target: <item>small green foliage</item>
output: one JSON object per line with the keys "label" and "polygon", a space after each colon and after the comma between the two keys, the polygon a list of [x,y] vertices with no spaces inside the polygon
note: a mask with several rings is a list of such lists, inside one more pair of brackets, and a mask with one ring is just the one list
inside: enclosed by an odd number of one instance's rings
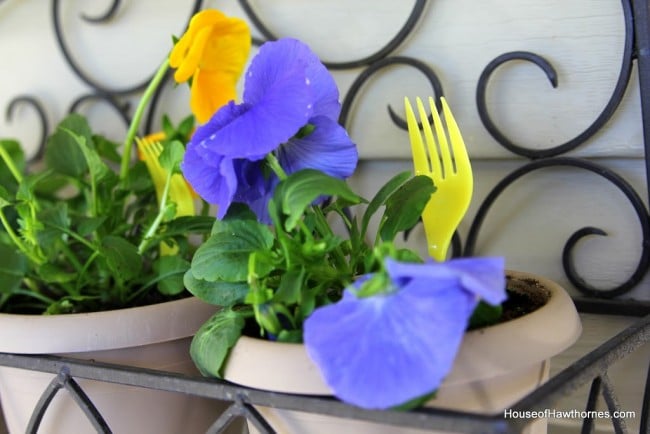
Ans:
{"label": "small green foliage", "polygon": [[[280,342],[302,342],[302,323],[316,307],[339,301],[345,288],[358,276],[377,271],[387,256],[404,261],[421,262],[419,255],[406,249],[397,249],[391,242],[397,232],[415,225],[421,211],[435,189],[428,177],[413,177],[407,173],[400,174],[389,181],[369,203],[352,191],[344,181],[314,170],[302,170],[281,178],[269,203],[272,229],[258,222],[254,214],[244,205],[234,204],[223,219],[215,222],[210,235],[196,253],[184,280],[185,285],[193,294],[207,302],[226,307],[224,315],[219,315],[196,335],[193,347],[193,358],[203,371],[217,376],[221,366],[217,359],[223,359],[229,347],[217,333],[226,333],[229,339],[241,332],[241,316],[234,312],[246,312],[255,319],[262,335],[270,335]],[[368,227],[372,216],[382,210],[380,233],[368,242]],[[368,203],[360,225],[356,218],[351,218],[344,208]],[[347,238],[334,233],[329,220],[337,216],[341,219],[348,234]],[[376,293],[371,279],[367,291]],[[323,199],[330,199],[326,206],[317,205]],[[386,288],[384,281],[377,288]],[[226,330],[218,330],[222,324]]]}
{"label": "small green foliage", "polygon": [[201,327],[195,335],[191,343],[190,354],[193,360],[200,370],[203,375],[218,377],[222,377],[221,367],[230,349],[236,342],[241,335],[242,330],[245,324],[245,317],[239,312],[234,311],[230,309],[224,309],[218,312]]}
{"label": "small green foliage", "polygon": [[[77,114],[71,114],[63,120],[47,140],[42,169],[34,170],[26,165],[24,155],[16,141],[0,139],[0,255],[2,262],[0,269],[0,311],[19,313],[68,313],[110,309],[168,300],[186,295],[183,278],[189,267],[195,248],[189,237],[196,234],[207,236],[215,219],[204,216],[187,216],[175,218],[175,205],[159,207],[151,177],[144,163],[135,160],[124,178],[120,178],[115,171],[116,163],[120,162],[119,145],[92,132],[85,118]],[[184,151],[183,145],[193,128],[193,119],[183,120],[177,129],[168,122],[166,129],[170,140],[164,141],[160,161],[163,166],[177,173]],[[173,254],[162,254],[161,245],[173,246]],[[147,231],[152,232],[143,249],[139,248]],[[151,230],[154,222],[163,220],[162,224]]]}

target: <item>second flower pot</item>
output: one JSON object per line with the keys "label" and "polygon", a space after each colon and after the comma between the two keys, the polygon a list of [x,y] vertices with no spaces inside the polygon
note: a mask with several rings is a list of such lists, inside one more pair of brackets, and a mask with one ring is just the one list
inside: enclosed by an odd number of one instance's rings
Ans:
{"label": "second flower pot", "polygon": [[[571,298],[558,284],[542,277],[520,272],[508,272],[509,287],[517,291],[534,291],[545,300],[545,304],[537,310],[515,319],[466,333],[452,370],[438,391],[437,396],[425,405],[430,407],[491,414],[500,413],[539,386],[548,378],[551,357],[561,352],[576,341],[582,330],[580,320]],[[332,395],[331,391],[324,382],[316,365],[310,360],[304,345],[273,342],[244,336],[240,338],[231,352],[224,370],[224,378],[234,383],[264,390],[311,395]],[[329,434],[333,432],[346,432],[379,434],[436,432],[433,427],[427,430],[409,429],[306,413],[259,407],[259,411],[277,432],[285,434]],[[539,420],[530,426],[527,432],[537,434],[546,432],[546,420]],[[250,423],[248,428],[252,433],[257,432]]]}

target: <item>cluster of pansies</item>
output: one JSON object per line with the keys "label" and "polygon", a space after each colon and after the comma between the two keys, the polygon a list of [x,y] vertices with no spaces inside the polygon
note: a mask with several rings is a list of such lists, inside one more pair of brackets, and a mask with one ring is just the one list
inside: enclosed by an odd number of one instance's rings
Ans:
{"label": "cluster of pansies", "polygon": [[[242,102],[235,102],[234,85],[248,55],[250,36],[244,23],[215,11],[203,11],[194,17],[187,33],[180,39],[169,57],[179,82],[192,77],[192,106],[200,125],[187,145],[181,168],[184,176],[198,194],[218,208],[213,235],[200,249],[184,281],[192,293],[206,300],[225,306],[222,314],[196,335],[193,356],[201,371],[219,376],[223,354],[233,343],[214,340],[226,328],[232,342],[241,334],[245,322],[257,318],[261,334],[278,340],[304,341],[310,355],[334,393],[343,400],[367,408],[389,408],[435,391],[450,370],[469,320],[480,299],[497,306],[505,299],[504,263],[502,258],[469,258],[438,262],[418,258],[415,254],[393,247],[394,231],[385,230],[370,244],[365,241],[366,222],[359,227],[342,209],[365,202],[338,182],[353,174],[359,157],[355,145],[337,120],[340,112],[339,93],[333,77],[307,45],[295,39],[285,38],[263,44],[246,71]],[[424,193],[417,205],[423,208],[434,189],[427,180],[416,179],[410,184],[398,178],[370,201],[366,208],[390,207],[390,198],[407,194],[417,184]],[[327,224],[321,204],[324,195],[332,197],[327,209],[341,216],[351,233],[348,240],[335,236]],[[386,212],[383,221],[394,221],[396,212],[408,214],[411,210]],[[211,354],[222,354],[216,362]]]}

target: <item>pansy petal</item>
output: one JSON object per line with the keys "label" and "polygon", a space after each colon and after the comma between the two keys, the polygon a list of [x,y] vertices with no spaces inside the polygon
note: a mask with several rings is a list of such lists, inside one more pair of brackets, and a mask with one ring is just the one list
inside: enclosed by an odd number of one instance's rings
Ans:
{"label": "pansy petal", "polygon": [[232,113],[237,112],[235,117],[229,116],[229,123],[225,124],[219,121],[213,123],[211,119],[206,125],[206,129],[202,131],[201,137],[206,136],[206,144],[208,148],[215,149],[219,154],[233,158],[241,158],[258,159],[275,149],[282,143],[287,142],[300,128],[306,124],[310,113],[307,108],[310,100],[309,90],[302,73],[294,74],[287,72],[286,80],[279,81],[265,93],[264,100],[254,105],[246,102],[242,105],[245,109],[226,106],[217,112],[217,116],[221,117],[219,113],[227,107]]}
{"label": "pansy petal", "polygon": [[231,203],[237,187],[237,179],[233,167],[232,160],[225,158],[215,158],[208,160],[201,157],[197,151],[197,144],[190,143],[187,147],[181,167],[184,177],[191,185],[197,193],[209,203],[218,205],[218,217],[222,218],[225,214],[228,208]]}
{"label": "pansy petal", "polygon": [[246,75],[246,84],[244,92],[244,101],[254,104],[260,102],[265,98],[267,90],[275,87],[275,83],[284,79],[288,71],[297,74],[294,70],[300,67],[300,73],[307,81],[310,86],[310,110],[313,110],[313,116],[326,116],[333,120],[337,120],[340,112],[339,93],[335,82],[331,74],[312,50],[304,43],[295,39],[285,38],[265,43],[260,49],[259,53],[253,60]]}
{"label": "pansy petal", "polygon": [[175,72],[174,79],[178,84],[186,81],[194,74],[198,67],[204,48],[206,45],[211,34],[211,28],[202,28],[197,32],[195,37],[185,56]]}
{"label": "pansy petal", "polygon": [[203,71],[221,71],[232,75],[234,79],[238,78],[242,73],[250,52],[251,44],[251,39],[250,30],[245,21],[237,18],[227,17],[212,26],[212,32],[207,45],[205,47],[199,66]]}
{"label": "pansy petal", "polygon": [[338,397],[345,401],[365,408],[383,409],[398,405],[436,390],[451,367],[466,327],[466,322],[475,304],[474,296],[458,288],[456,279],[451,278],[438,282],[440,290],[433,293],[428,288],[430,282],[424,281],[415,282],[392,294],[365,298],[345,297],[337,303],[317,309],[304,323],[304,339],[309,355],[318,366],[326,382]]}
{"label": "pansy petal", "polygon": [[236,78],[230,75],[219,72],[207,72],[203,70],[199,70],[195,75],[191,89],[191,95],[190,104],[191,110],[200,124],[207,122],[216,111],[223,106],[236,98]]}
{"label": "pansy petal", "polygon": [[464,289],[473,293],[488,303],[495,305],[502,303],[507,297],[506,290],[505,267],[505,261],[503,257],[475,257],[471,258],[460,258],[448,261],[444,264],[451,269],[459,273],[461,279],[461,283]]}
{"label": "pansy petal", "polygon": [[281,146],[278,151],[278,158],[284,170],[289,174],[307,168],[319,170],[331,176],[342,178],[346,178],[352,175],[356,167],[358,159],[358,154],[356,146],[351,140],[344,128],[334,121],[325,117],[311,118],[310,123],[315,129],[307,136],[300,138],[291,138],[287,144]]}
{"label": "pansy petal", "polygon": [[[465,290],[483,299],[487,302],[495,305],[500,303],[506,299],[505,284],[505,266],[504,259],[499,257],[488,258],[479,257],[475,258],[458,258],[440,262],[429,260],[426,264],[404,263],[388,259],[385,264],[388,272],[399,286],[401,279],[409,279],[417,277],[427,277],[432,279],[447,276],[456,276]],[[432,290],[437,289],[432,286]]]}

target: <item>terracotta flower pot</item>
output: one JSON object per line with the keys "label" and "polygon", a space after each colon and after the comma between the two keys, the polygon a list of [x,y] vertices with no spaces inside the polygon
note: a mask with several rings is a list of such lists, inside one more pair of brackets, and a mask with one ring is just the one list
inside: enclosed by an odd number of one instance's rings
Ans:
{"label": "terracotta flower pot", "polygon": [[[191,337],[205,320],[214,313],[215,307],[204,303],[194,298],[135,308],[94,313],[45,316],[0,314],[0,352],[31,354],[55,354],[84,359],[198,375],[189,355]],[[156,433],[205,432],[225,406],[218,401],[172,393],[80,379],[76,379],[115,433]],[[9,432],[14,433],[24,432],[36,403],[55,375],[0,366],[0,399]],[[95,433],[89,421],[65,390],[59,390],[45,414],[39,432],[51,434],[60,433]]]}
{"label": "terracotta flower pot", "polygon": [[[560,286],[549,280],[526,273],[507,272],[511,279],[536,283],[548,297],[546,304],[535,311],[516,319],[466,333],[452,370],[439,389],[437,396],[426,406],[492,414],[499,413],[542,384],[548,377],[550,364],[549,359],[574,343],[582,331],[580,320],[570,297]],[[242,336],[233,349],[224,370],[224,378],[236,384],[267,390],[312,395],[327,395],[332,393],[321,377],[318,368],[311,362],[303,345],[273,342]],[[381,434],[432,432],[412,429],[398,429],[394,427],[292,411],[259,408],[260,412],[277,431],[286,434],[328,434],[334,432],[345,432]],[[541,420],[530,426],[529,433],[542,433],[546,431],[546,421]],[[257,431],[249,424],[251,432]]]}

